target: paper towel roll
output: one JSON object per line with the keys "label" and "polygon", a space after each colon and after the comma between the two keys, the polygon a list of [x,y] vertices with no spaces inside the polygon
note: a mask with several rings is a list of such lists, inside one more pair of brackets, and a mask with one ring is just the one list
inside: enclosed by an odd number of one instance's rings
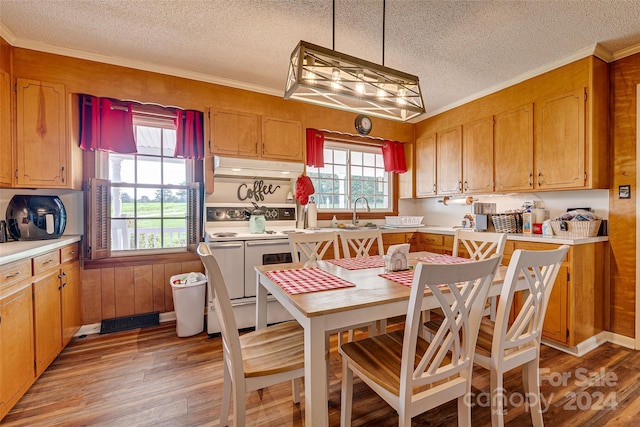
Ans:
{"label": "paper towel roll", "polygon": [[546,218],[545,217],[545,209],[543,208],[535,208],[532,213],[534,214],[533,222],[536,223],[543,223]]}
{"label": "paper towel roll", "polygon": [[311,200],[308,205],[307,210],[307,226],[309,229],[313,229],[317,228],[317,207],[316,203],[312,200]]}

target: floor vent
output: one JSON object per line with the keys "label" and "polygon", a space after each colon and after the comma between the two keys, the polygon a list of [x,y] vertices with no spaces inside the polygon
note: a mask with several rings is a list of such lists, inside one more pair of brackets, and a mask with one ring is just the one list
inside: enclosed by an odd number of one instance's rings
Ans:
{"label": "floor vent", "polygon": [[100,334],[104,334],[109,333],[127,330],[145,327],[159,325],[159,312],[154,312],[152,313],[109,319],[102,320],[101,325]]}

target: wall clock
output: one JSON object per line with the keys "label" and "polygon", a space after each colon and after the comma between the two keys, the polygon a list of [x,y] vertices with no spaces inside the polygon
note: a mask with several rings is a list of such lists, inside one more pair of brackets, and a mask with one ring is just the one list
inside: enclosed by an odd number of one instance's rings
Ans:
{"label": "wall clock", "polygon": [[357,131],[360,135],[368,135],[370,132],[372,128],[372,123],[371,119],[367,116],[361,114],[356,117],[355,122],[355,127]]}

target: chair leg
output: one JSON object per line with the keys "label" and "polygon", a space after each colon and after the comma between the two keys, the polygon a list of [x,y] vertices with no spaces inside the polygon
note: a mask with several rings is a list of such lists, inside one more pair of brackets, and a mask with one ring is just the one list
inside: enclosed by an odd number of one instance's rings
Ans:
{"label": "chair leg", "polygon": [[491,413],[492,427],[504,427],[504,403],[506,399],[505,392],[503,385],[503,372],[496,372],[495,368],[491,370],[490,390],[491,388]]}
{"label": "chair leg", "polygon": [[298,404],[300,401],[300,378],[296,378],[291,380],[292,382],[292,391],[293,399],[294,403]]}
{"label": "chair leg", "polygon": [[463,427],[471,427],[471,405],[465,401],[465,395],[457,398],[458,412],[458,426]]}
{"label": "chair leg", "polygon": [[537,358],[535,360],[530,362],[523,366],[522,374],[525,394],[527,398],[533,426],[536,427],[543,427],[544,424],[542,415],[541,396],[539,388],[539,362]]}
{"label": "chair leg", "polygon": [[220,420],[220,426],[227,426],[228,422],[228,416],[229,412],[232,389],[232,383],[230,373],[227,366],[224,362],[223,393],[221,405]]}
{"label": "chair leg", "polygon": [[347,360],[343,357],[342,368],[342,376],[341,399],[341,414],[340,423],[341,427],[351,426],[352,406],[353,382],[353,372],[349,369]]}
{"label": "chair leg", "polygon": [[233,383],[234,392],[234,425],[239,426],[245,426],[246,424],[245,420],[246,416],[246,388],[243,379],[240,384]]}

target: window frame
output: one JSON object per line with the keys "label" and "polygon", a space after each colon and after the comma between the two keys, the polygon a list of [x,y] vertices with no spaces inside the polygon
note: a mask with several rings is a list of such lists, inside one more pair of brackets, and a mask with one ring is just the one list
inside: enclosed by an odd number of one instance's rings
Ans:
{"label": "window frame", "polygon": [[[384,219],[384,216],[397,215],[398,209],[398,202],[397,195],[399,190],[397,174],[390,172],[385,172],[388,176],[388,186],[390,194],[388,195],[389,205],[387,209],[376,209],[372,208],[370,213],[363,209],[358,211],[358,217],[362,219]],[[368,142],[361,142],[341,140],[325,135],[325,148],[342,148],[355,151],[374,152],[381,149],[382,143]],[[331,220],[335,214],[337,219],[346,220],[350,220],[352,216],[353,206],[346,209],[323,209],[318,212],[318,219],[323,220]],[[307,174],[308,174],[310,166],[307,166]]]}
{"label": "window frame", "polygon": [[[120,259],[126,258],[128,262],[136,263],[136,258],[143,260],[150,256],[161,257],[173,256],[179,259],[185,254],[191,255],[201,240],[203,229],[202,219],[204,198],[203,161],[199,160],[184,159],[186,171],[187,211],[186,218],[187,245],[183,247],[147,249],[138,249],[111,251],[111,183],[109,179],[109,153],[98,151],[84,153],[85,160],[93,164],[93,168],[85,168],[85,177],[87,184],[85,196],[86,215],[85,234],[86,238],[85,259],[92,264],[99,265],[113,263]],[[148,126],[176,130],[173,121],[175,116],[170,109],[153,105],[144,106],[136,105],[134,109],[134,126]],[[171,188],[171,185],[167,186],[160,184],[160,188]],[[157,184],[152,184],[153,188],[158,188]],[[141,189],[147,184],[140,184]],[[107,238],[103,238],[106,230]],[[103,233],[102,239],[99,233]],[[131,188],[130,184],[125,186]]]}

